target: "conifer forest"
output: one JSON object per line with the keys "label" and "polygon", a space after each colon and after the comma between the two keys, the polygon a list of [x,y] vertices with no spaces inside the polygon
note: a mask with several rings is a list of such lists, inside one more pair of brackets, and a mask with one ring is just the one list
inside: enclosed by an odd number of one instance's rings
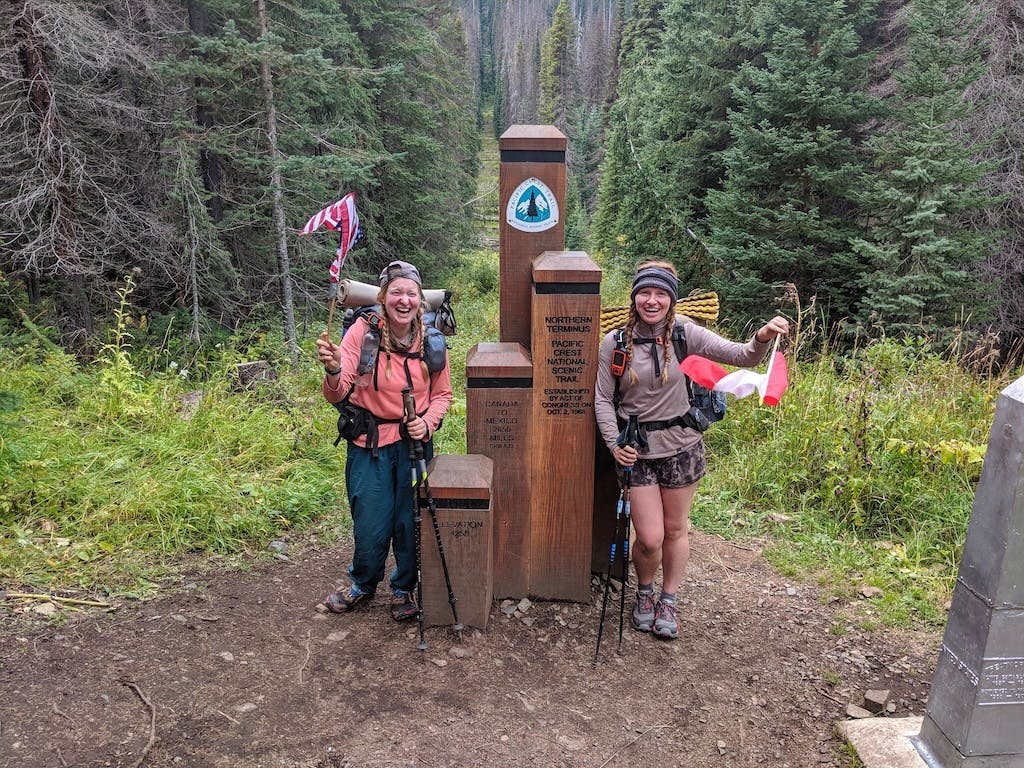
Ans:
{"label": "conifer forest", "polygon": [[365,237],[345,268],[362,280],[396,256],[415,261],[428,272],[454,269],[471,242],[480,139],[518,123],[555,123],[569,138],[568,248],[586,250],[606,269],[626,271],[644,258],[671,259],[684,285],[720,291],[735,326],[771,312],[774,300],[794,291],[840,339],[968,333],[994,335],[1007,350],[1024,334],[1024,2],[1020,0],[737,0],[69,0],[9,0],[0,7],[0,286],[0,323],[53,328],[64,348],[88,352],[97,321],[109,317],[128,276],[134,281],[132,303],[153,318],[175,318],[174,330],[200,341],[211,328],[235,328],[253,321],[284,328],[294,345],[296,314],[323,303],[331,249],[296,232],[312,213],[354,191]]}

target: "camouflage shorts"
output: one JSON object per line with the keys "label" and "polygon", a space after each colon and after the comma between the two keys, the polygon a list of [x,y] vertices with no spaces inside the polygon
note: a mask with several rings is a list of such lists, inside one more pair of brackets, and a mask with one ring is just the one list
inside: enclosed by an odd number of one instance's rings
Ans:
{"label": "camouflage shorts", "polygon": [[[682,488],[697,482],[703,477],[706,471],[706,460],[704,442],[700,440],[690,447],[672,456],[654,459],[638,459],[634,465],[631,480],[631,486],[642,486],[657,485],[664,488]],[[621,467],[619,473],[621,478]]]}

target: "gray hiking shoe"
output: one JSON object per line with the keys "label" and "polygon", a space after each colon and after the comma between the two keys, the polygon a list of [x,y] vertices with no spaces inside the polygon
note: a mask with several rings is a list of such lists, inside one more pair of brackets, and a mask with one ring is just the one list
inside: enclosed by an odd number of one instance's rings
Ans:
{"label": "gray hiking shoe", "polygon": [[635,630],[643,632],[651,632],[654,626],[656,609],[654,595],[653,591],[638,591],[636,594],[636,601],[631,613],[631,625]]}
{"label": "gray hiking shoe", "polygon": [[676,606],[675,602],[671,602],[659,600],[656,606],[653,627],[654,634],[662,638],[673,639],[677,638],[678,634],[678,625],[676,615]]}

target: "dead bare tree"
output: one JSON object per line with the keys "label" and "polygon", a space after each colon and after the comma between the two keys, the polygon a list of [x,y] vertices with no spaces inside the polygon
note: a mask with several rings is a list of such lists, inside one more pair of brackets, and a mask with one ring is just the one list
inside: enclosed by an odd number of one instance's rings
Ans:
{"label": "dead bare tree", "polygon": [[166,253],[167,229],[155,213],[160,196],[153,194],[151,151],[163,130],[152,107],[160,97],[141,38],[159,35],[147,26],[161,15],[148,5],[100,13],[91,4],[33,0],[4,4],[5,19],[0,29],[0,152],[5,160],[0,170],[0,239],[0,270],[27,283],[30,296],[51,295],[62,310],[60,322],[67,343],[81,343],[92,330],[93,299],[113,295],[113,285],[135,262],[135,253],[153,254],[152,268],[164,272],[161,256]]}
{"label": "dead bare tree", "polygon": [[[271,184],[272,208],[278,269],[285,317],[285,329],[288,347],[293,363],[298,360],[298,347],[296,333],[294,308],[284,209],[282,197],[281,154],[278,145],[277,115],[274,98],[273,79],[268,58],[265,52],[260,58],[260,76],[266,125],[266,133],[271,159]],[[260,39],[265,41],[269,32],[265,0],[256,0]]]}
{"label": "dead bare tree", "polygon": [[1001,237],[987,259],[978,266],[978,277],[989,285],[996,303],[994,310],[994,329],[1006,337],[1007,342],[1024,335],[1024,128],[1020,116],[1024,110],[1024,0],[983,0],[977,8],[983,20],[978,37],[988,43],[987,72],[968,95],[979,106],[972,121],[963,127],[966,139],[985,147],[985,159],[997,161],[1000,165],[986,180],[989,190],[1001,196],[1000,204],[986,210],[978,224],[990,231],[1001,232]]}

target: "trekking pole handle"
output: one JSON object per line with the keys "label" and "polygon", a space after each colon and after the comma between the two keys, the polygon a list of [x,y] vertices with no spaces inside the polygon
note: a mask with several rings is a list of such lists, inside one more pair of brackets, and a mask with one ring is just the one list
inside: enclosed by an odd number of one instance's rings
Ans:
{"label": "trekking pole handle", "polygon": [[[404,387],[402,391],[404,416],[406,423],[417,417],[415,406],[415,401],[411,387]],[[423,455],[423,446],[421,441],[409,437],[415,458],[421,459]]]}
{"label": "trekking pole handle", "polygon": [[621,431],[616,440],[616,445],[620,447],[637,447],[643,444],[644,441],[640,432],[639,417],[636,413],[628,416],[627,424],[625,428]]}
{"label": "trekking pole handle", "polygon": [[641,444],[641,439],[639,421],[639,415],[633,414],[628,417],[628,421],[626,429],[626,445],[635,447]]}
{"label": "trekking pole handle", "polygon": [[411,387],[406,387],[402,389],[403,406],[404,414],[406,421],[410,420],[415,417],[415,403]]}

